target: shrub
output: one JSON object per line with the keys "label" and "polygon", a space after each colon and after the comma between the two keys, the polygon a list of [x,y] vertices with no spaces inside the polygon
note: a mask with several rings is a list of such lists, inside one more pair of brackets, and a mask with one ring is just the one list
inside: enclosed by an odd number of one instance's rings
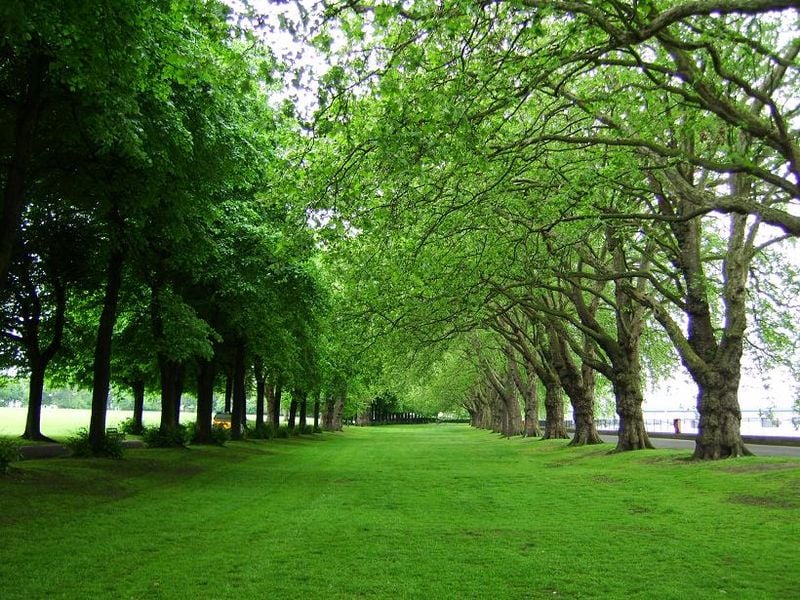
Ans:
{"label": "shrub", "polygon": [[[211,438],[214,443],[221,446],[231,439],[230,430],[219,425],[212,425],[211,432]],[[197,427],[196,423],[191,423],[188,427],[190,431],[190,442],[195,443],[197,439]]]}
{"label": "shrub", "polygon": [[271,439],[276,437],[276,429],[273,424],[267,423],[261,428],[255,428],[249,432],[249,437],[256,439]]}
{"label": "shrub", "polygon": [[122,443],[125,437],[124,433],[117,431],[112,431],[108,432],[104,435],[102,445],[98,448],[93,448],[89,439],[89,431],[85,428],[79,428],[73,436],[69,437],[65,445],[71,452],[72,456],[76,457],[85,458],[93,456],[120,459],[123,457],[124,447]]}
{"label": "shrub", "polygon": [[318,434],[322,433],[322,430],[318,425],[313,427],[313,433]]}
{"label": "shrub", "polygon": [[133,417],[129,417],[120,422],[117,427],[119,431],[127,435],[136,435],[136,422]]}
{"label": "shrub", "polygon": [[0,474],[4,474],[9,472],[11,463],[12,463],[20,459],[20,443],[14,440],[0,440]]}
{"label": "shrub", "polygon": [[161,448],[176,447],[183,447],[193,438],[194,423],[188,425],[180,424],[173,428],[163,428],[155,426],[145,427],[142,433],[142,439],[148,447],[157,447]]}
{"label": "shrub", "polygon": [[275,432],[275,437],[285,439],[290,437],[290,431],[288,425],[280,425]]}
{"label": "shrub", "polygon": [[312,434],[313,432],[313,426],[306,424],[304,425],[298,425],[295,430],[297,433],[294,435],[303,435]]}

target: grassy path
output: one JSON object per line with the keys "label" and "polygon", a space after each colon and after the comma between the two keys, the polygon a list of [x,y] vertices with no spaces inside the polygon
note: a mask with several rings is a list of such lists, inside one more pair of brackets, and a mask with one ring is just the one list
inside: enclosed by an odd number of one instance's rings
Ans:
{"label": "grassy path", "polygon": [[607,456],[608,447],[567,449],[561,441],[505,440],[458,425],[349,429],[343,434],[175,451],[133,450],[124,461],[53,460],[24,463],[9,477],[0,478],[0,598],[406,598],[797,598],[800,563],[797,555],[800,526],[800,460],[759,458],[710,464],[686,462],[686,453],[666,451]]}

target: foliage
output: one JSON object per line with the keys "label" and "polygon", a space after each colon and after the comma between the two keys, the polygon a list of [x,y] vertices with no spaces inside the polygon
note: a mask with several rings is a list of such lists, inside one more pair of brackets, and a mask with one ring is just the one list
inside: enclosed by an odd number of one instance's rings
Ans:
{"label": "foliage", "polygon": [[142,439],[147,446],[151,448],[161,448],[182,447],[189,443],[193,434],[193,423],[191,427],[185,424],[179,424],[171,428],[165,428],[158,426],[145,427],[142,433]]}
{"label": "foliage", "polygon": [[5,474],[9,472],[11,464],[19,459],[20,447],[20,443],[15,440],[0,439],[0,474]]}
{"label": "foliage", "polygon": [[135,425],[135,421],[133,417],[128,417],[120,422],[117,426],[117,429],[121,432],[126,435],[130,435],[134,433]]}
{"label": "foliage", "polygon": [[122,443],[125,437],[124,433],[106,432],[102,444],[99,449],[94,449],[90,443],[88,430],[85,428],[81,428],[73,435],[68,438],[65,444],[70,451],[72,456],[77,458],[100,457],[118,459],[123,458],[124,452],[124,447]]}
{"label": "foliage", "polygon": [[[211,432],[211,439],[216,444],[222,446],[231,439],[230,430],[219,425],[212,425]],[[188,423],[186,427],[188,431],[189,443],[195,442],[197,437],[197,423]]]}

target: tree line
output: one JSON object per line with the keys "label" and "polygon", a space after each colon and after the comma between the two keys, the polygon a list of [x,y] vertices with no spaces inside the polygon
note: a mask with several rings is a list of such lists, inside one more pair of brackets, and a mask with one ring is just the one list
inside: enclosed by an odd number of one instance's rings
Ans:
{"label": "tree line", "polygon": [[[566,394],[575,419],[574,445],[599,442],[593,415],[598,386],[611,388],[620,422],[618,450],[650,448],[642,413],[646,373],[664,373],[680,363],[696,385],[699,426],[694,457],[712,459],[749,454],[740,437],[739,383],[744,356],[766,368],[784,363],[797,376],[797,311],[798,141],[799,18],[795,4],[787,1],[688,2],[591,0],[576,2],[416,2],[412,5],[364,1],[333,3],[322,18],[323,26],[344,32],[348,42],[327,89],[331,101],[316,123],[327,134],[336,167],[325,189],[342,221],[359,233],[342,244],[344,277],[358,290],[357,302],[379,332],[392,332],[397,357],[412,347],[422,354],[433,384],[417,386],[420,398],[437,395],[468,409],[474,424],[513,434],[539,435],[537,393],[544,392],[545,437],[564,437],[562,397]],[[436,380],[449,375],[450,390]]]}
{"label": "tree line", "polygon": [[182,393],[189,390],[197,399],[197,443],[211,443],[214,391],[228,388],[234,439],[243,435],[248,390],[256,388],[257,432],[276,424],[283,390],[303,412],[308,397],[322,402],[327,427],[340,427],[347,370],[335,351],[335,294],[329,293],[303,194],[303,171],[296,166],[307,140],[291,103],[274,101],[285,68],[260,36],[254,14],[233,12],[221,2],[139,0],[111,5],[39,0],[4,3],[0,47],[0,180],[3,201],[0,225],[0,353],[3,369],[29,379],[26,439],[42,439],[41,412],[44,379],[92,390],[90,443],[102,451],[110,385],[127,388],[133,394],[139,429],[146,390],[159,392],[162,432],[177,429]]}
{"label": "tree line", "polygon": [[233,437],[242,437],[247,397],[254,389],[258,431],[275,424],[284,390],[296,401],[311,398],[332,428],[389,389],[402,393],[398,412],[468,411],[474,424],[512,435],[564,437],[564,396],[572,408],[576,445],[599,442],[594,419],[597,390],[611,390],[620,423],[618,450],[650,448],[643,420],[644,381],[683,366],[698,387],[696,458],[711,459],[748,454],[740,436],[739,382],[743,359],[796,370],[798,191],[798,13],[791,1],[690,2],[590,0],[575,2],[333,2],[300,13],[300,23],[280,22],[312,46],[329,65],[314,83],[318,109],[308,116],[285,97],[293,66],[271,50],[268,17],[248,8],[235,12],[219,2],[122,2],[110,7],[39,0],[4,4],[0,53],[0,181],[3,193],[0,253],[0,354],[5,368],[30,377],[27,438],[41,438],[40,411],[44,378],[92,389],[91,442],[102,449],[109,386],[127,386],[140,406],[146,389],[159,392],[162,430],[176,429],[183,390],[197,397],[198,442],[210,441],[214,392],[230,391]]}

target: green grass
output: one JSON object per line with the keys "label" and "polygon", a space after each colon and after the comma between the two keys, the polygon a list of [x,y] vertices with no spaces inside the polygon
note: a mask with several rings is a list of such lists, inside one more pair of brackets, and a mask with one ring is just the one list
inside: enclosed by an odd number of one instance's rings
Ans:
{"label": "green grass", "polygon": [[0,479],[0,594],[4,598],[655,598],[797,598],[800,573],[800,460],[779,458],[751,458],[711,463],[688,462],[686,452],[662,451],[608,455],[609,447],[566,448],[563,441],[506,440],[461,425],[348,428],[345,433],[182,450],[134,450],[123,461],[65,459],[19,463],[12,475]]}
{"label": "green grass", "polygon": [[[90,420],[90,409],[71,409],[43,408],[41,428],[43,434],[56,440],[63,441],[78,429],[84,427],[88,428]],[[27,412],[27,408],[16,408],[0,407],[0,438],[20,437],[24,431]],[[109,410],[107,416],[107,427],[114,427],[127,418],[132,417],[132,411],[123,411]],[[158,425],[160,421],[160,411],[145,411],[143,417],[145,425]],[[182,422],[193,421],[195,417],[194,413],[181,413]]]}

